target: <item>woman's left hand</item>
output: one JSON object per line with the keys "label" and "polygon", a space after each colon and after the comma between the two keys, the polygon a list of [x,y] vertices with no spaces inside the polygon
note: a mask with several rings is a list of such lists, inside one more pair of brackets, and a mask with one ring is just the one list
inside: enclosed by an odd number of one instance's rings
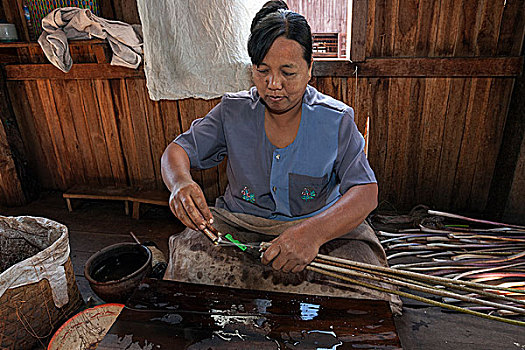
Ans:
{"label": "woman's left hand", "polygon": [[280,236],[271,241],[271,246],[265,252],[262,257],[262,263],[266,265],[272,262],[272,267],[276,270],[281,270],[285,272],[291,272],[296,273],[302,271],[317,255],[321,244],[317,242],[315,233],[306,231],[302,225],[296,225],[283,232]]}

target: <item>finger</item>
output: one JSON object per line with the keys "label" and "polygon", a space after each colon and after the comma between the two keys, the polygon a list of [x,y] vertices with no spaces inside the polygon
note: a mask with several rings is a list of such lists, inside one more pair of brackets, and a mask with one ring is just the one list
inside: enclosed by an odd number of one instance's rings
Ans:
{"label": "finger", "polygon": [[175,213],[178,219],[186,226],[192,229],[197,230],[199,230],[198,229],[193,222],[189,217],[186,212],[182,204],[182,203],[179,204],[175,206],[176,213]]}
{"label": "finger", "polygon": [[298,273],[302,271],[303,271],[306,266],[307,265],[297,265],[290,271],[293,273]]}
{"label": "finger", "polygon": [[278,256],[280,252],[280,246],[277,244],[272,244],[264,253],[261,260],[264,265],[266,265]]}
{"label": "finger", "polygon": [[293,271],[293,270],[297,265],[298,264],[294,261],[290,260],[282,267],[282,271],[287,273]]}
{"label": "finger", "polygon": [[276,270],[281,270],[283,267],[289,260],[282,256],[282,254],[281,254],[276,258],[274,259],[272,264],[272,268]]}
{"label": "finger", "polygon": [[184,209],[187,215],[196,227],[199,227],[201,230],[205,228],[205,220],[201,213],[197,208],[192,198],[193,197],[186,197],[181,200]]}
{"label": "finger", "polygon": [[197,193],[192,193],[192,198],[196,206],[200,213],[203,217],[207,224],[212,224],[213,222],[213,218],[206,201],[202,191],[199,190]]}

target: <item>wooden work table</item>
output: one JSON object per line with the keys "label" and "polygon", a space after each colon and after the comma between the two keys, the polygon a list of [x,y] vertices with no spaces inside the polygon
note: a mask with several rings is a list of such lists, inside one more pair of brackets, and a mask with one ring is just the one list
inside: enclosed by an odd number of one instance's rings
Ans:
{"label": "wooden work table", "polygon": [[151,279],[147,279],[140,285],[97,349],[160,348],[167,349],[282,349],[286,348],[305,349],[339,349],[368,348],[397,349],[401,347],[388,303],[383,301],[362,300],[243,290]]}

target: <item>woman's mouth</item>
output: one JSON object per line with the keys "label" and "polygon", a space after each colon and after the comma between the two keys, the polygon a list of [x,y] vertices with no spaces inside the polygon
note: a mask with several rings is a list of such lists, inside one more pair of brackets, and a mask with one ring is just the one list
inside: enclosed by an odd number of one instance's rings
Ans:
{"label": "woman's mouth", "polygon": [[267,95],[266,98],[268,101],[275,102],[279,102],[285,99],[285,97],[283,96],[273,96]]}

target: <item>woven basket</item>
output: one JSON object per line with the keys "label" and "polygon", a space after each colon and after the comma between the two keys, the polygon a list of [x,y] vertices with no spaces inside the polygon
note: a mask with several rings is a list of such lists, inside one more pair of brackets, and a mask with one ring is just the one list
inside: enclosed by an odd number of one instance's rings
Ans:
{"label": "woven basket", "polygon": [[[30,282],[7,289],[0,297],[0,349],[32,349],[36,346],[44,347],[56,329],[81,307],[83,302],[77,286],[70,257],[66,254],[62,260],[65,276],[64,291],[67,283],[67,298],[64,305],[58,308],[54,299],[49,281],[45,278],[35,282]],[[59,229],[64,230],[67,237],[67,230],[64,226],[45,219],[23,218],[16,222],[16,218],[0,217],[0,236],[4,233],[3,262],[16,263],[13,267],[22,264],[28,265],[27,261],[36,253],[33,249],[24,247],[28,243],[17,243],[24,240],[13,240],[12,244],[5,240],[5,236],[15,231],[17,227],[9,227],[13,222],[23,228],[29,228],[33,225],[42,232],[54,225]],[[36,265],[35,269],[43,267]],[[59,262],[55,266],[60,267]],[[21,252],[16,254],[17,249]],[[3,226],[6,222],[10,223]],[[26,258],[25,260],[17,261]]]}
{"label": "woven basket", "polygon": [[48,281],[44,279],[39,282],[8,290],[0,299],[0,348],[15,349],[29,349],[40,343],[45,344],[56,329],[72,315],[75,311],[79,309],[83,302],[76,284],[71,260],[69,258],[64,266],[66,273],[69,301],[65,306],[59,309],[55,306]]}

